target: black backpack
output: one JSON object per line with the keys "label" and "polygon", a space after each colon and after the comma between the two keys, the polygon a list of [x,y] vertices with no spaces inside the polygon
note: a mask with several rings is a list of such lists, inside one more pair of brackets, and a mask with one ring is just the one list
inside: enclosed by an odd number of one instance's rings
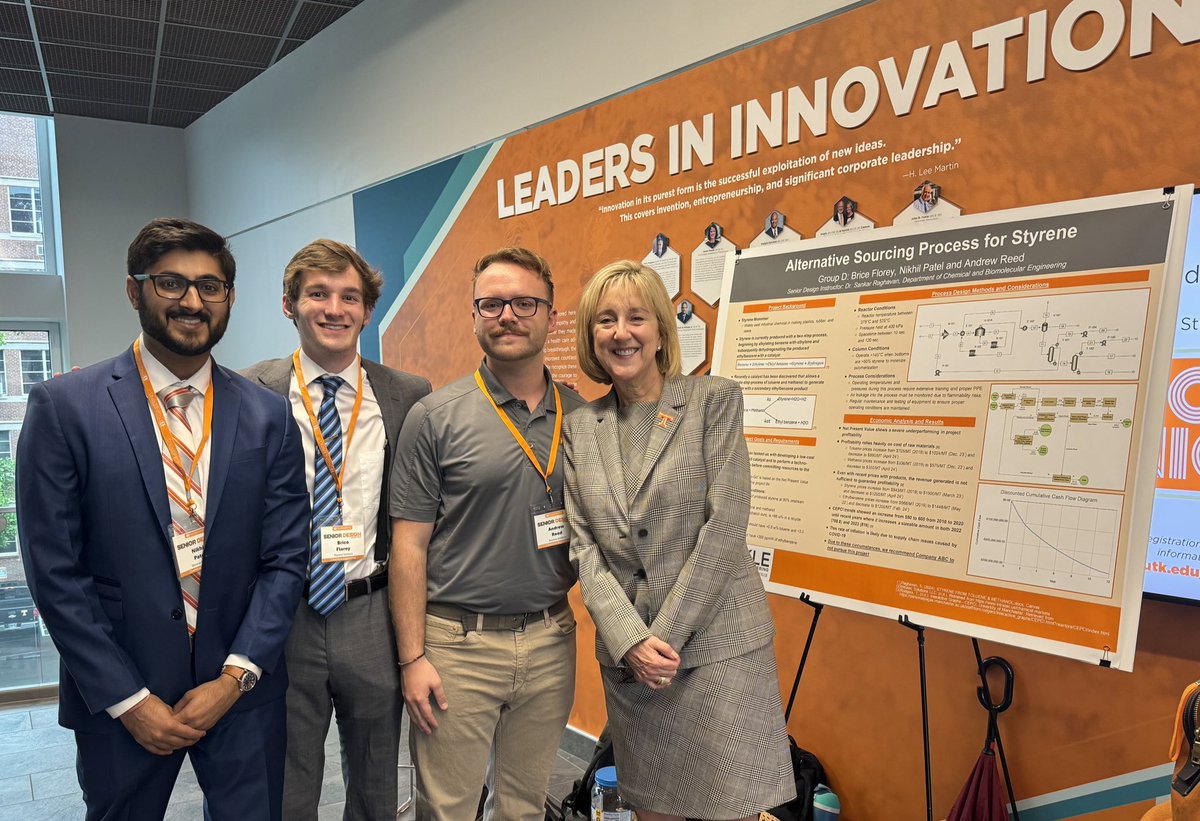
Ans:
{"label": "black backpack", "polygon": [[825,775],[822,765],[814,754],[797,746],[796,742],[789,736],[789,744],[797,795],[795,799],[783,805],[770,809],[768,812],[780,821],[811,821],[813,797],[818,784],[825,783]]}
{"label": "black backpack", "polygon": [[[560,818],[569,819],[576,817],[590,817],[591,809],[591,797],[597,770],[615,764],[613,746],[606,726],[599,737],[592,757],[582,777],[574,782],[572,790],[562,799]],[[547,818],[552,818],[548,807]]]}

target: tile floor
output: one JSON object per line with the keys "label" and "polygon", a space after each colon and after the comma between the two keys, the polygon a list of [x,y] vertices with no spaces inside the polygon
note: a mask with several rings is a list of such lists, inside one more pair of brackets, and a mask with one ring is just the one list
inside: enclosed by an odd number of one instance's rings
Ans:
{"label": "tile floor", "polygon": [[[75,748],[72,734],[57,725],[57,704],[53,701],[0,705],[0,821],[77,821],[85,816],[75,772]],[[332,731],[326,742],[326,766],[319,817],[321,821],[341,819],[344,794],[341,780],[336,732]],[[168,821],[199,821],[202,817],[202,797],[190,763],[185,760],[166,815]],[[560,798],[566,794],[586,766],[586,762],[566,751],[560,751],[557,764],[549,786],[550,795]],[[402,770],[400,778],[401,797],[408,796],[408,774]],[[402,761],[407,762],[407,740],[401,744]],[[401,818],[412,819],[414,815],[411,807]]]}

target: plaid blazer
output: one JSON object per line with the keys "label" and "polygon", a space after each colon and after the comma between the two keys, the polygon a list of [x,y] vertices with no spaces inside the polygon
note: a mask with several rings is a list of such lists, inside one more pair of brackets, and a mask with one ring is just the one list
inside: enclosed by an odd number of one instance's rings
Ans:
{"label": "plaid blazer", "polygon": [[770,641],[775,631],[762,584],[747,549],[746,532],[750,500],[749,454],[743,434],[743,406],[740,388],[734,381],[708,376],[671,378],[664,385],[657,422],[651,434],[633,499],[627,499],[619,442],[615,391],[577,411],[566,418],[564,457],[567,511],[572,532],[570,553],[577,570],[584,600],[597,627],[596,655],[603,666],[618,666],[628,650],[652,634],[668,642],[680,654],[682,667],[693,667],[741,655]]}

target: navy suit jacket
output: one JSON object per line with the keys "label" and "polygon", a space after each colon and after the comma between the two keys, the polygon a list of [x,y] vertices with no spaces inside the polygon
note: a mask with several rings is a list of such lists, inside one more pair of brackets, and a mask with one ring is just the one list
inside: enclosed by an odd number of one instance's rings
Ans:
{"label": "navy suit jacket", "polygon": [[240,712],[284,695],[288,683],[281,654],[298,604],[307,566],[309,503],[299,439],[287,401],[214,364],[211,372],[214,403],[206,509],[206,539],[194,649],[190,646],[170,541],[171,523],[162,462],[151,415],[131,352],[33,387],[17,452],[17,500],[22,555],[34,600],[61,655],[60,724],[84,732],[124,731],[104,710],[145,687],[171,706],[188,690],[218,675],[228,653],[242,654],[264,669],[259,685],[232,708]]}

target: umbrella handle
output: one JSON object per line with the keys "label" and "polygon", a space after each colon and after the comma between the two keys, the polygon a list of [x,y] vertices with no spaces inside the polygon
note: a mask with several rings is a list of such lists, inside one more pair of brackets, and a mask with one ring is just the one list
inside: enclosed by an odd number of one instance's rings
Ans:
{"label": "umbrella handle", "polygon": [[977,687],[977,697],[981,705],[994,717],[1008,709],[1012,704],[1014,688],[1014,672],[1010,664],[1003,657],[989,657],[980,663],[980,675],[986,680],[987,672],[993,667],[997,667],[1003,672],[1003,695],[999,702],[990,701],[990,688],[986,693],[983,686]]}

